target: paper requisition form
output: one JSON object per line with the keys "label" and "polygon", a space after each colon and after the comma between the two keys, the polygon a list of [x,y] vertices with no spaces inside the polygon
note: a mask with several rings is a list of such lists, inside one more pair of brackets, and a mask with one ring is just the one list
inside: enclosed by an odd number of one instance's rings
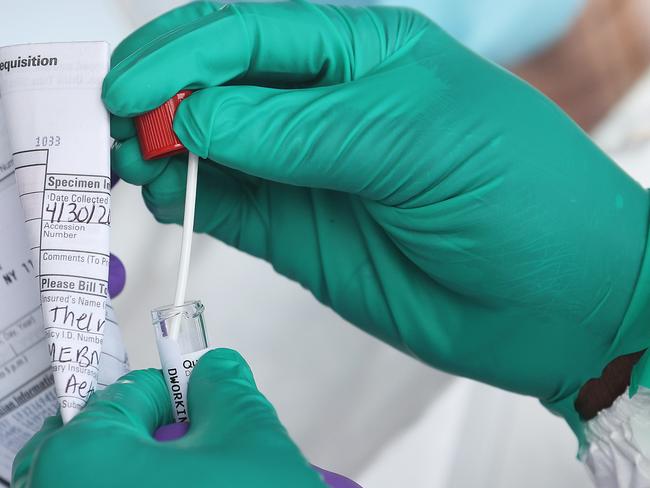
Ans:
{"label": "paper requisition form", "polygon": [[[110,193],[108,117],[100,101],[101,82],[108,66],[108,46],[104,43],[57,43],[0,48],[0,64],[10,68],[0,71],[0,94],[8,131],[8,138],[0,122],[0,294],[0,480],[7,484],[15,452],[40,428],[44,418],[54,413],[59,404],[64,421],[68,421],[82,409],[92,391],[114,381],[128,370],[128,362],[107,293],[109,250]],[[6,61],[17,60],[13,69]]]}

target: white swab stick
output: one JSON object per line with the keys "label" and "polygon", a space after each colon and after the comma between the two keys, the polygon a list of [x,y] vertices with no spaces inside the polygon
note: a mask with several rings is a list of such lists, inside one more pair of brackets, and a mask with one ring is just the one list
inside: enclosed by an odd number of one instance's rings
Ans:
{"label": "white swab stick", "polygon": [[[180,306],[184,305],[189,273],[195,211],[197,183],[198,179],[198,156],[190,152],[188,158],[187,176],[182,238],[181,251],[178,270],[176,290],[174,301],[174,306]],[[180,316],[177,319],[172,321],[169,332],[172,339],[177,340],[179,332],[179,324]]]}

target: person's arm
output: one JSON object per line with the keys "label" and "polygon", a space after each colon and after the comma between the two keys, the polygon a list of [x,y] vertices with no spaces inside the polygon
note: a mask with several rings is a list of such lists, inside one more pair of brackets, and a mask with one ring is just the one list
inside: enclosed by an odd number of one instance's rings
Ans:
{"label": "person's arm", "polygon": [[589,0],[581,16],[566,35],[544,51],[513,67],[514,72],[538,88],[555,101],[586,130],[592,129],[629,90],[650,65],[650,7],[647,0]]}

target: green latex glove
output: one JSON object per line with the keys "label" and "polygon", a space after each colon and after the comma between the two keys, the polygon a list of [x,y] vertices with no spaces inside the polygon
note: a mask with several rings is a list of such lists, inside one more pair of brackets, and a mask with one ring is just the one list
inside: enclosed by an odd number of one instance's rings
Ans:
{"label": "green latex glove", "polygon": [[179,440],[159,443],[152,436],[157,427],[172,421],[172,411],[168,391],[160,370],[133,371],[114,384],[94,394],[86,408],[63,428],[59,416],[47,419],[43,427],[18,454],[14,461],[12,486],[16,488],[135,487],[234,487],[238,488],[289,487],[326,488],[319,476],[306,461],[278,419],[272,406],[257,389],[250,368],[237,352],[225,349],[219,349],[207,353],[198,363],[190,378],[188,394],[191,422],[189,432]]}
{"label": "green latex glove", "polygon": [[113,167],[125,180],[142,186],[146,205],[161,223],[182,221],[186,156],[151,162],[142,161],[129,117],[156,107],[184,87],[200,90],[180,105],[174,127],[183,144],[205,159],[200,167],[196,229],[270,262],[277,271],[305,285],[318,299],[366,331],[440,369],[540,398],[547,406],[565,416],[581,439],[583,434],[573,403],[581,386],[616,356],[644,349],[650,343],[649,270],[643,267],[648,225],[648,194],[592,143],[557,106],[521,80],[465,49],[430,21],[414,11],[391,8],[344,8],[301,3],[215,5],[203,1],[172,11],[135,32],[118,47],[102,93],[106,106],[116,115],[112,132],[121,143],[114,149]]}

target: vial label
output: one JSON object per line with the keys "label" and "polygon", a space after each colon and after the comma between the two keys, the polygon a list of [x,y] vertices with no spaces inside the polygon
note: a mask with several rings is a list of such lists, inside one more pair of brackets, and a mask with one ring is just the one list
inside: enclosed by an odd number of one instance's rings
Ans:
{"label": "vial label", "polygon": [[164,376],[167,384],[171,399],[175,422],[189,422],[187,398],[187,389],[191,373],[195,365],[202,355],[209,351],[209,348],[204,349],[186,354],[181,354],[176,343],[172,340],[167,338],[159,338],[159,349]]}

